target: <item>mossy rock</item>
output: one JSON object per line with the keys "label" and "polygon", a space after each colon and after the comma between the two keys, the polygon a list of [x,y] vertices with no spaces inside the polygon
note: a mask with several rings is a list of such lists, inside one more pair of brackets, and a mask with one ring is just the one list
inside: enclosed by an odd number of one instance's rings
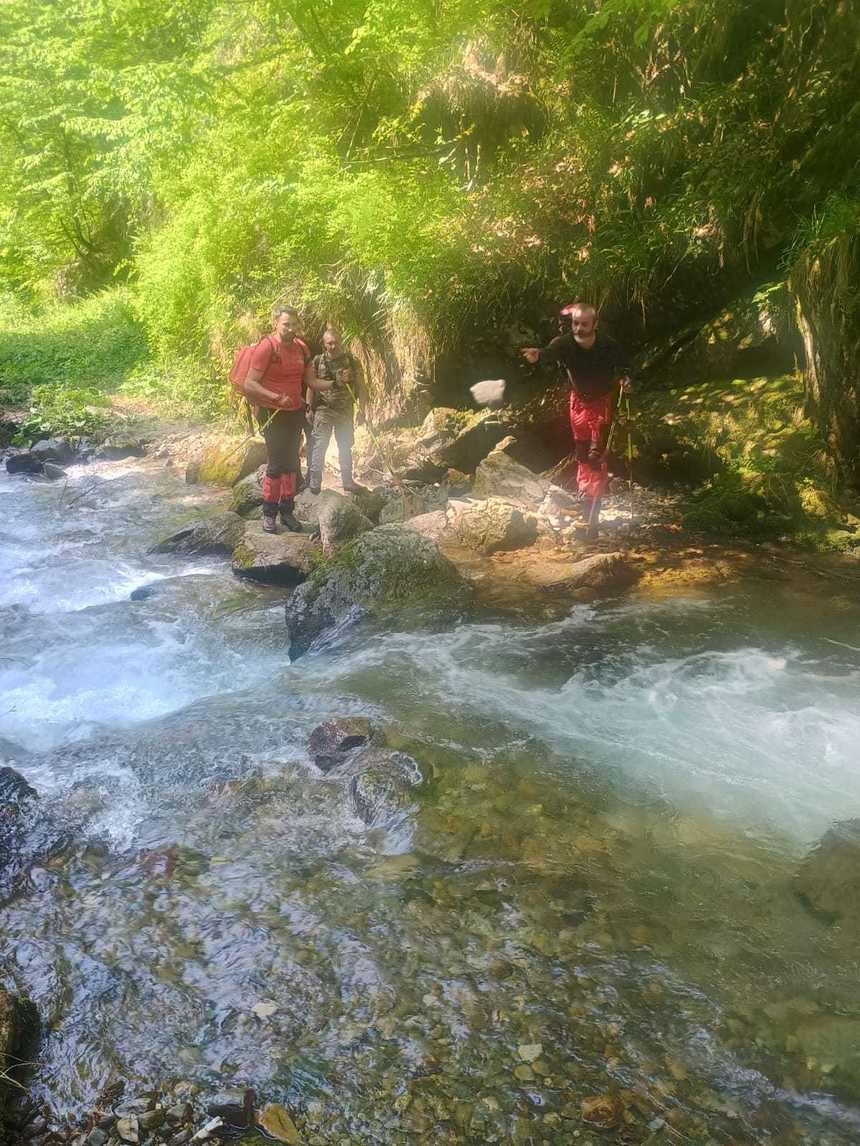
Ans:
{"label": "mossy rock", "polygon": [[266,462],[266,450],[265,443],[260,437],[238,442],[228,439],[209,446],[198,461],[190,465],[186,473],[186,480],[209,484],[232,486],[255,471]]}
{"label": "mossy rock", "polygon": [[291,660],[301,655],[327,630],[351,617],[367,616],[384,617],[386,624],[393,626],[444,618],[449,620],[463,612],[472,601],[471,587],[431,541],[400,525],[383,525],[346,544],[333,558],[318,563],[307,581],[292,594],[286,606],[286,620],[291,643]]}
{"label": "mossy rock", "polygon": [[244,531],[244,522],[236,513],[225,513],[209,519],[194,522],[183,527],[150,548],[150,553],[174,553],[186,555],[207,555],[223,553],[230,554],[241,539]]}

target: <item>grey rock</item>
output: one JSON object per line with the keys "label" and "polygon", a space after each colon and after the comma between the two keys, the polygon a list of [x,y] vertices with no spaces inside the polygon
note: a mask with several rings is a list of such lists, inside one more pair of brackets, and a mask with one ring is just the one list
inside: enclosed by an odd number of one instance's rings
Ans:
{"label": "grey rock", "polygon": [[189,1103],[180,1103],[169,1107],[166,1111],[166,1120],[175,1126],[191,1119],[192,1113],[192,1108]]}
{"label": "grey rock", "polygon": [[102,444],[95,449],[93,456],[99,460],[120,460],[130,457],[141,457],[145,455],[147,441],[131,433],[119,433],[109,435]]}
{"label": "grey rock", "polygon": [[801,863],[797,874],[795,887],[802,899],[812,911],[830,921],[841,919],[860,920],[860,819],[851,819],[834,824]]}
{"label": "grey rock", "polygon": [[435,510],[446,509],[449,494],[444,486],[427,486],[416,489],[404,489],[393,496],[386,504],[380,514],[380,524],[390,524],[404,521],[416,516],[422,515]]}
{"label": "grey rock", "polygon": [[90,1133],[86,1139],[87,1146],[103,1146],[108,1140],[108,1134],[104,1131],[98,1128],[94,1128]]}
{"label": "grey rock", "polygon": [[187,555],[207,555],[232,552],[244,535],[245,523],[236,513],[226,513],[215,517],[193,522],[160,541],[150,548],[149,553],[173,553]]}
{"label": "grey rock", "polygon": [[5,463],[7,472],[11,475],[22,474],[37,474],[43,472],[43,460],[30,451],[20,451],[7,457]]}
{"label": "grey rock", "polygon": [[334,552],[336,546],[357,537],[373,528],[373,524],[361,511],[357,505],[343,498],[340,502],[329,500],[321,509],[319,515],[319,523],[320,537],[323,553],[328,556]]}
{"label": "grey rock", "polygon": [[444,510],[436,510],[410,518],[403,523],[405,527],[419,534],[429,540],[437,543],[444,539],[448,531],[448,513]]}
{"label": "grey rock", "polygon": [[351,752],[366,745],[372,736],[373,728],[371,723],[366,717],[352,716],[336,718],[319,725],[312,730],[308,743],[308,749],[317,767],[326,772],[343,763],[348,759]]}
{"label": "grey rock", "polygon": [[315,554],[319,552],[318,547],[310,534],[290,532],[282,529],[278,534],[267,534],[258,521],[245,522],[243,533],[232,552],[232,567],[234,574],[242,578],[272,585],[295,586],[304,580],[311,571]]}
{"label": "grey rock", "polygon": [[490,498],[486,500],[463,503],[456,514],[453,529],[459,541],[467,547],[488,555],[497,552],[521,548],[532,544],[537,538],[537,521],[532,515],[524,514],[521,509],[497,498]]}
{"label": "grey rock", "polygon": [[51,462],[44,462],[42,470],[42,475],[50,480],[58,480],[66,477],[66,471],[58,464]]}
{"label": "grey rock", "polygon": [[140,1131],[145,1134],[149,1134],[157,1130],[165,1122],[165,1112],[161,1109],[153,1109],[141,1114],[138,1119]]}
{"label": "grey rock", "polygon": [[480,498],[498,497],[504,500],[536,507],[542,503],[550,484],[510,457],[502,441],[477,467],[473,488],[474,496]]}
{"label": "grey rock", "polygon": [[366,533],[343,547],[333,558],[314,571],[314,575],[291,595],[285,608],[292,660],[303,654],[326,630],[348,625],[363,615],[383,616],[388,623],[407,624],[414,620],[457,616],[471,603],[472,590],[450,561],[442,555],[434,544],[418,534],[399,525],[383,525]]}
{"label": "grey rock", "polygon": [[116,1125],[116,1132],[122,1142],[133,1144],[137,1144],[140,1142],[139,1129],[139,1122],[137,1116],[133,1115],[118,1118]]}
{"label": "grey rock", "polygon": [[50,461],[61,465],[69,462],[74,458],[76,451],[74,446],[67,440],[55,437],[41,440],[33,445],[30,450],[30,454],[42,462]]}
{"label": "grey rock", "polygon": [[621,585],[636,577],[621,552],[595,554],[573,563],[560,571],[552,586],[572,590],[586,589],[596,591],[614,587]]}

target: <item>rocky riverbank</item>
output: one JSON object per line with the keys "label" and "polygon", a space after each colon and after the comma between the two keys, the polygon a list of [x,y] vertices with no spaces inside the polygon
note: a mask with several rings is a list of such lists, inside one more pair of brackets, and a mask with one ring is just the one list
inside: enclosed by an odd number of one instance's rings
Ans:
{"label": "rocky riverbank", "polygon": [[[733,1117],[704,1076],[666,1052],[653,1070],[654,1086],[643,1086],[636,1053],[613,1018],[595,1017],[604,1005],[600,990],[584,986],[577,1001],[556,976],[627,950],[648,950],[658,961],[673,956],[672,926],[641,928],[623,897],[655,837],[617,807],[597,810],[512,766],[491,775],[476,761],[467,766],[432,736],[374,729],[356,716],[316,728],[306,744],[306,775],[230,777],[205,795],[213,815],[227,797],[248,801],[247,816],[259,817],[273,799],[295,809],[302,785],[313,787],[311,803],[340,800],[368,831],[409,823],[416,846],[376,857],[362,878],[408,884],[419,854],[432,873],[409,893],[410,939],[429,951],[443,913],[463,910],[463,980],[449,996],[427,979],[418,995],[387,1005],[381,994],[357,1028],[339,1032],[360,1059],[362,1030],[385,1042],[401,1028],[423,1043],[422,1069],[406,1081],[395,1071],[373,1090],[350,1131],[339,1113],[337,1089],[325,1100],[252,1106],[274,1140],[326,1146],[347,1141],[526,1141],[538,1131],[549,1143],[595,1142],[610,1134],[631,1142],[655,1142],[677,1133],[703,1141],[730,1132]],[[206,476],[224,491],[188,508],[188,520],[153,545],[162,555],[230,555],[238,585],[287,589],[285,630],[298,654],[333,646],[356,625],[442,634],[463,619],[563,618],[574,604],[625,594],[628,601],[671,599],[751,581],[847,601],[856,593],[858,563],[851,556],[808,557],[786,546],[721,544],[683,528],[676,495],[634,487],[618,483],[608,502],[605,535],[594,543],[578,527],[578,507],[555,474],[532,472],[520,458],[517,441],[485,415],[454,418],[437,410],[401,445],[414,460],[413,477],[379,480],[372,448],[364,456],[365,493],[343,495],[333,481],[322,495],[298,498],[303,534],[263,535],[258,523],[260,444],[187,429],[151,437],[140,465],[183,473],[191,490]],[[76,1126],[61,1125],[51,1110],[11,1103],[9,1143],[176,1146],[228,1133],[214,1118],[240,1129],[247,1102],[243,1087],[220,1094],[186,1078],[178,1061],[169,1086],[144,1093],[133,1077],[120,1077]],[[727,1018],[726,1041],[743,1059],[759,1046],[771,1076],[782,1085],[833,1090],[850,1099],[856,1094],[857,1019],[803,998],[770,1013],[749,1005]],[[778,889],[838,946],[855,925],[856,834],[849,823],[794,866],[787,863],[758,885],[751,856],[741,864],[761,910]],[[26,880],[46,880],[72,863],[112,872],[112,857],[80,851],[74,831],[34,812],[39,794],[11,771],[0,820],[8,898]],[[486,1076],[475,1093],[458,1093],[445,1071],[462,1054],[439,1020],[452,1008],[470,1016],[494,1050],[469,1068]],[[180,849],[139,856],[138,879],[165,893],[177,868],[197,876],[200,859]],[[559,1018],[551,1040],[517,1003],[536,974],[552,1007],[578,1031],[575,1041]],[[673,984],[657,975],[646,1001],[656,1030],[668,1021]],[[677,819],[658,847],[668,874],[670,844],[686,847],[707,824]],[[525,921],[529,956],[506,946],[508,912]],[[276,1004],[262,993],[249,1020],[265,1030]],[[39,822],[41,843],[35,851],[20,847],[22,829]],[[737,911],[739,894],[726,884],[714,913]],[[450,865],[465,865],[462,886],[451,887],[443,877]],[[718,844],[729,854],[744,847],[740,835],[724,834]],[[21,467],[17,481],[62,480]],[[665,909],[678,926],[693,900]],[[134,589],[137,601],[159,591],[164,581]],[[4,1053],[26,1057],[10,1032]],[[782,1114],[774,1114],[789,1142],[792,1133]],[[705,880],[707,862],[689,859]],[[358,928],[356,918],[344,916],[346,931]],[[27,1014],[20,1002],[6,1013]]]}

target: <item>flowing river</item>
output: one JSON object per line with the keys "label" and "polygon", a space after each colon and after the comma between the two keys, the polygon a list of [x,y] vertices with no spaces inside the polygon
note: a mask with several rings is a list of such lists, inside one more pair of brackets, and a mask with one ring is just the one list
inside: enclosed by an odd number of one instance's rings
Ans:
{"label": "flowing river", "polygon": [[[329,650],[288,664],[281,592],[237,583],[226,560],[146,556],[147,547],[192,516],[223,503],[223,495],[187,486],[155,459],[72,467],[66,486],[0,476],[0,750],[41,794],[32,843],[50,822],[63,837],[61,850],[47,848],[1,912],[0,964],[38,1006],[44,1035],[30,1092],[61,1120],[82,1117],[109,1083],[123,1078],[129,1094],[187,1081],[207,1094],[234,1083],[291,1106],[318,1142],[598,1142],[608,1128],[630,1142],[860,1142],[860,997],[857,990],[857,933],[815,917],[794,894],[798,862],[834,821],[860,816],[860,608],[824,582],[805,591],[762,580],[664,601],[637,596],[574,609],[555,620],[486,616],[438,635],[357,631]],[[359,817],[348,786],[318,772],[307,754],[307,735],[322,719],[362,713],[418,762],[425,781],[408,797],[381,789],[372,816]]]}

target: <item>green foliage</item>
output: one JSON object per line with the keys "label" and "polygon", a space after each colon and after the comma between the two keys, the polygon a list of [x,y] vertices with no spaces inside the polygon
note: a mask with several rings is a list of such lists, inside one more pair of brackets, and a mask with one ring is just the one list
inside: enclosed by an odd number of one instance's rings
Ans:
{"label": "green foliage", "polygon": [[0,404],[23,404],[32,388],[48,385],[67,385],[73,389],[106,391],[116,388],[147,352],[144,331],[133,317],[126,290],[116,289],[89,297],[77,305],[58,305],[37,309],[28,308],[12,295],[0,297]]}
{"label": "green foliage", "polygon": [[100,390],[86,387],[71,387],[63,383],[41,385],[34,388],[29,414],[21,423],[15,444],[29,444],[48,436],[75,437],[90,436],[104,430],[108,423],[109,401]]}

